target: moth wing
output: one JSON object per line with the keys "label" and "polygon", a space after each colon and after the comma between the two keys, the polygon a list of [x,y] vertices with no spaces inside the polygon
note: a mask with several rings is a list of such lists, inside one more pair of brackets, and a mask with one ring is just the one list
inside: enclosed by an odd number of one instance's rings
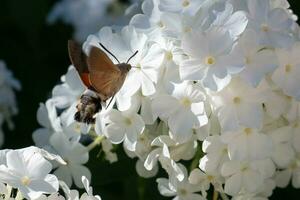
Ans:
{"label": "moth wing", "polygon": [[97,91],[101,99],[105,101],[114,95],[121,87],[122,86],[125,79],[125,77],[124,75],[116,74],[111,74],[109,75],[105,72],[97,72],[92,75],[93,74],[90,74],[90,78],[92,83],[93,88]]}
{"label": "moth wing", "polygon": [[92,87],[98,92],[102,99],[102,100],[106,100],[115,94],[117,89],[120,87],[120,81],[123,77],[121,76],[123,76],[120,70],[110,59],[102,50],[96,47],[92,47],[90,51],[90,53],[87,59],[88,66],[90,73],[90,75],[89,75]]}
{"label": "moth wing", "polygon": [[89,79],[89,72],[87,64],[87,57],[82,50],[81,45],[80,45],[76,42],[72,40],[69,40],[68,43],[68,47],[69,57],[74,67],[75,67],[79,74],[82,81],[85,85],[86,87],[90,87],[91,85],[91,83]]}

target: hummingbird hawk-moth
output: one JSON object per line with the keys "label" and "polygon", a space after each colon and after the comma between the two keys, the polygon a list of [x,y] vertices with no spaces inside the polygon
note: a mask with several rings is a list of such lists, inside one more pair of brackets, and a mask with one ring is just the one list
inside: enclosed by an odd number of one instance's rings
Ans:
{"label": "hummingbird hawk-moth", "polygon": [[120,63],[118,59],[108,50],[100,43],[99,44],[105,51],[111,55],[117,60],[118,64],[114,64],[105,52],[99,48],[92,46],[88,56],[82,50],[81,46],[76,42],[72,40],[68,40],[68,46],[69,56],[72,63],[76,69],[82,81],[88,90],[83,93],[77,106],[77,111],[75,114],[74,119],[79,122],[82,122],[90,124],[95,122],[94,115],[102,109],[101,103],[106,102],[109,98],[113,98],[114,95],[119,91],[123,84],[125,80],[127,74],[132,67],[128,62],[139,52],[137,51],[128,59],[126,63]]}

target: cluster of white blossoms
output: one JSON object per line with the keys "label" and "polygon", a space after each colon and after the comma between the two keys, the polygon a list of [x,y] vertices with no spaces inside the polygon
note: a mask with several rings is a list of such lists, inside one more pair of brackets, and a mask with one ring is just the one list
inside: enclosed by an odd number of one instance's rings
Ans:
{"label": "cluster of white blossoms", "polygon": [[0,146],[2,146],[4,142],[4,134],[2,128],[3,125],[5,121],[6,122],[9,129],[13,129],[14,125],[11,118],[18,113],[18,110],[16,100],[15,91],[17,91],[21,89],[21,85],[20,85],[19,81],[14,78],[12,72],[8,70],[4,61],[0,60]]}
{"label": "cluster of white blossoms", "polygon": [[119,0],[62,0],[55,4],[53,8],[50,12],[47,19],[48,23],[52,24],[59,19],[68,24],[73,25],[75,31],[73,36],[80,41],[84,41],[89,34],[94,33],[99,30],[102,26],[115,24],[118,25],[123,25],[128,23],[132,15],[139,12],[140,8],[141,0],[131,0],[126,4]]}
{"label": "cluster of white blossoms", "polygon": [[[91,199],[98,200],[102,200],[98,195],[94,196],[92,188],[87,178],[83,176],[81,180],[86,192],[80,196],[78,190],[70,190],[68,186],[63,181],[59,181],[57,177],[50,173],[56,163],[63,165],[67,165],[67,163],[58,156],[36,147],[31,146],[23,149],[13,150],[6,149],[0,151],[0,188],[1,200],[13,199],[20,200],[24,198],[28,199],[43,200],[85,200]],[[59,194],[59,188],[63,189],[64,195]]]}
{"label": "cluster of white blossoms", "polygon": [[[38,121],[42,127],[33,133],[33,138],[37,146],[60,156],[66,164],[57,163],[53,166],[55,175],[69,186],[74,182],[79,187],[83,187],[81,177],[85,176],[88,181],[92,176],[90,170],[83,165],[89,161],[89,151],[100,143],[107,159],[111,162],[117,161],[117,156],[112,150],[114,144],[122,144],[129,157],[137,158],[136,167],[137,173],[143,177],[154,177],[161,166],[169,176],[157,179],[158,189],[163,196],[184,200],[208,199],[209,189],[213,187],[214,200],[220,195],[224,200],[230,197],[235,200],[264,200],[269,198],[276,187],[285,187],[290,183],[296,188],[300,188],[300,33],[300,29],[296,21],[297,17],[292,13],[286,0],[145,0],[142,4],[142,13],[134,15],[126,27],[104,27],[96,34],[90,35],[82,46],[87,56],[92,45],[100,48],[99,42],[107,47],[120,61],[124,62],[138,49],[137,55],[128,62],[134,67],[129,71],[123,86],[113,100],[113,104],[96,115],[96,125],[79,124],[73,120],[77,103],[85,88],[74,67],[70,67],[66,75],[62,77],[62,83],[53,89],[52,96],[45,104],[41,104],[37,114]],[[87,135],[95,141],[85,147],[81,142]],[[118,63],[112,56],[112,61]]]}

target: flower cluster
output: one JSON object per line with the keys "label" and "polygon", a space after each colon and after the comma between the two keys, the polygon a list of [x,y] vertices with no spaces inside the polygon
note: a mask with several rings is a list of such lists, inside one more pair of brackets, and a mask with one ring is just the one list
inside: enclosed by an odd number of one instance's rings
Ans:
{"label": "flower cluster", "polygon": [[116,25],[122,25],[127,24],[132,15],[136,13],[140,10],[140,0],[130,0],[128,5],[119,0],[61,0],[60,2],[56,3],[51,11],[48,16],[47,21],[50,24],[52,24],[59,19],[68,24],[73,25],[75,30],[74,35],[75,38],[80,41],[84,41],[88,35],[95,32],[99,30],[102,26],[115,24]]}
{"label": "flower cluster", "polygon": [[[230,196],[234,199],[268,199],[275,187],[285,187],[291,182],[294,187],[300,188],[300,89],[299,85],[300,69],[300,29],[287,1],[282,0],[145,0],[142,5],[142,13],[134,15],[127,26],[121,28],[104,27],[96,34],[90,35],[82,46],[87,56],[92,45],[100,48],[100,42],[110,50],[119,60],[124,62],[138,49],[137,55],[128,63],[135,67],[130,70],[122,87],[113,100],[114,105],[104,109],[96,115],[96,126],[80,124],[74,121],[77,101],[85,89],[74,67],[70,67],[67,74],[61,78],[63,83],[54,88],[52,98],[40,106],[38,113],[38,121],[43,127],[34,132],[33,137],[37,146],[45,148],[50,152],[60,155],[67,165],[56,165],[54,173],[69,186],[74,182],[78,187],[83,187],[80,177],[83,175],[90,179],[91,173],[84,165],[89,159],[88,151],[100,142],[108,160],[113,162],[118,159],[112,151],[112,144],[122,144],[129,157],[137,157],[136,169],[139,176],[152,177],[156,175],[160,166],[167,172],[168,178],[157,178],[158,188],[162,195],[182,200],[195,199],[207,199],[209,190],[213,186],[215,198],[219,193],[225,200]],[[83,146],[80,142],[83,134],[89,134],[94,141],[88,146]]]}
{"label": "flower cluster", "polygon": [[81,181],[87,191],[80,198],[78,190],[70,190],[68,186],[62,181],[59,182],[58,178],[54,175],[50,173],[55,163],[59,163],[62,165],[68,164],[60,157],[50,153],[42,149],[33,146],[22,149],[14,150],[0,150],[0,187],[1,199],[15,199],[20,200],[24,198],[28,199],[47,200],[64,200],[65,198],[58,193],[59,185],[63,190],[67,199],[81,199],[79,200],[89,199],[102,200],[98,195],[94,196],[92,190],[86,177],[82,176]]}
{"label": "flower cluster", "polygon": [[4,122],[8,122],[7,123],[9,129],[13,129],[14,125],[11,118],[18,113],[18,110],[16,100],[15,91],[21,90],[21,86],[18,80],[17,80],[13,77],[12,72],[7,69],[5,64],[4,61],[0,60],[0,97],[1,95],[0,102],[0,146],[2,146],[4,142],[4,134],[1,128]]}

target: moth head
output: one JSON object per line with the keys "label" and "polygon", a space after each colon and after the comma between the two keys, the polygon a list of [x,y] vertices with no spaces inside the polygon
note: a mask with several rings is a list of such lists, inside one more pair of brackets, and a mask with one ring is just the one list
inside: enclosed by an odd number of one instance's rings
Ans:
{"label": "moth head", "polygon": [[120,63],[122,64],[117,64],[117,65],[122,72],[125,73],[129,72],[131,70],[132,66],[130,64],[124,63]]}

